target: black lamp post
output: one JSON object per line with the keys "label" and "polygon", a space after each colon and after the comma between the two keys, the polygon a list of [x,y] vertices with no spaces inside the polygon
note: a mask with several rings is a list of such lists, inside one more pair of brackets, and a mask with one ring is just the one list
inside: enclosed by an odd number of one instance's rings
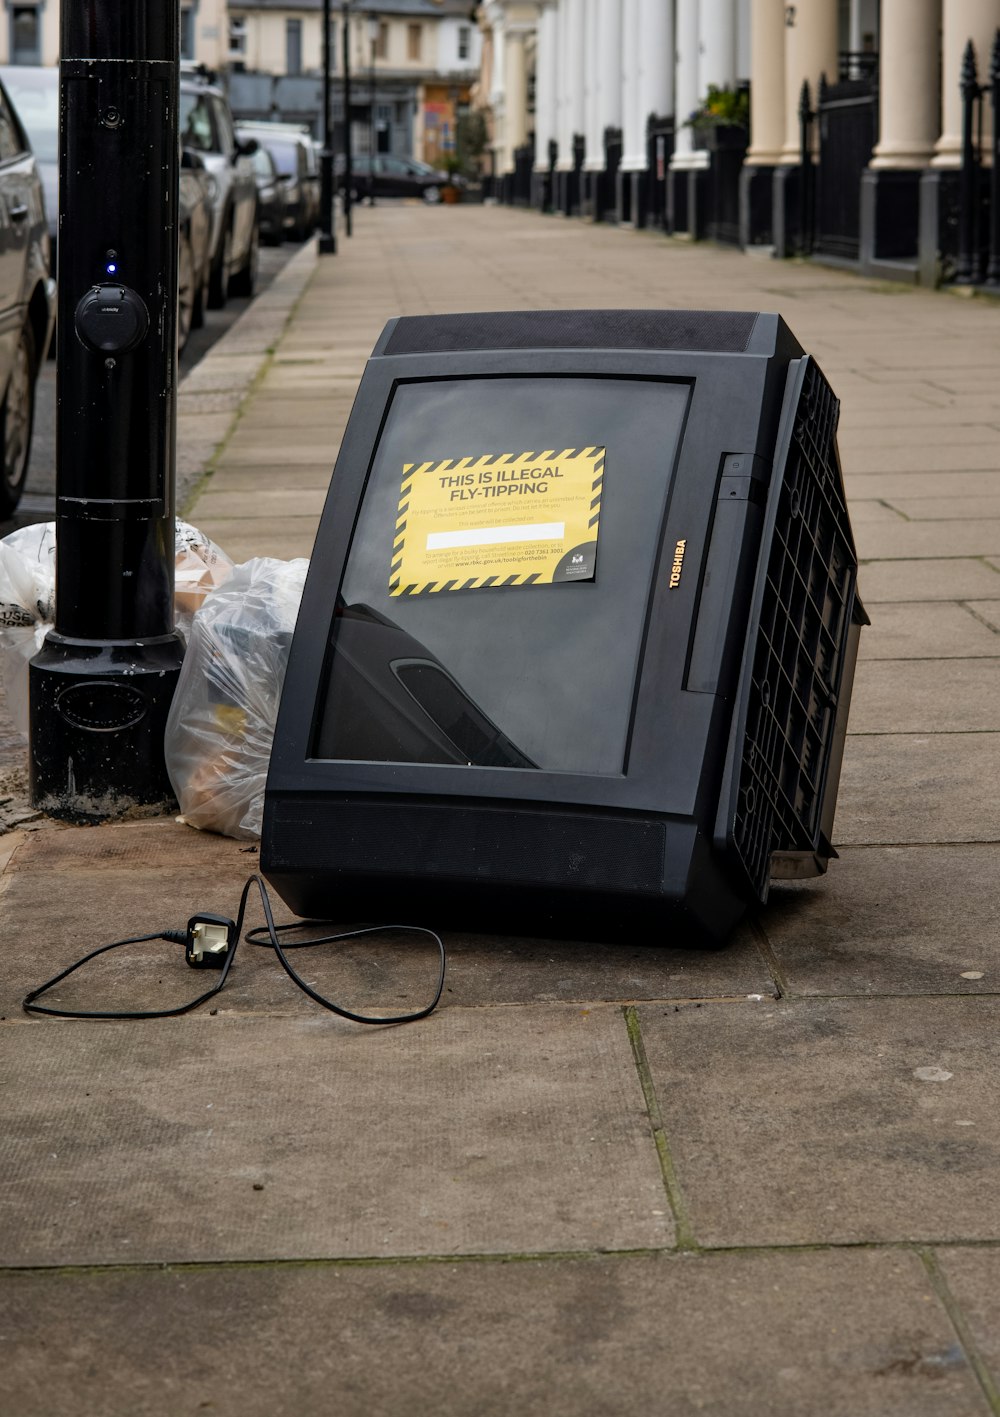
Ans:
{"label": "black lamp post", "polygon": [[336,243],[334,208],[334,165],[331,92],[332,84],[331,28],[332,24],[331,0],[323,0],[323,149],[320,155],[320,233],[318,245],[319,252],[325,254],[336,254]]}
{"label": "black lamp post", "polygon": [[343,207],[346,233],[349,238],[352,234],[352,192],[353,174],[352,151],[351,106],[350,29],[350,0],[344,0],[342,7],[343,98],[344,110],[344,150],[345,162]]}
{"label": "black lamp post", "polygon": [[99,4],[64,3],[60,8],[60,232],[58,253],[56,580],[55,625],[30,667],[30,771],[32,801],[55,816],[97,821],[142,805],[166,808],[174,803],[163,753],[164,728],[184,652],[173,620],[177,269],[179,0],[102,0]]}
{"label": "black lamp post", "polygon": [[369,12],[368,21],[370,48],[370,142],[371,158],[369,197],[369,205],[375,206],[374,192],[377,148],[377,123],[375,67],[376,61],[376,49],[379,26],[378,16],[373,12]]}

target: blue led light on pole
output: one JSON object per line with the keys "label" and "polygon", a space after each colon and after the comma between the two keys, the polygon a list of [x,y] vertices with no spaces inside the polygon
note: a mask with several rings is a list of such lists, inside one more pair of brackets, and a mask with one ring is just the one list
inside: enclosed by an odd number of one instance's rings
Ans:
{"label": "blue led light on pole", "polygon": [[33,803],[53,815],[76,820],[100,820],[136,809],[165,810],[174,804],[163,755],[163,731],[184,653],[173,619],[177,273],[179,0],[80,0],[60,6],[60,239],[58,246],[56,564],[56,624],[30,666],[30,776]]}

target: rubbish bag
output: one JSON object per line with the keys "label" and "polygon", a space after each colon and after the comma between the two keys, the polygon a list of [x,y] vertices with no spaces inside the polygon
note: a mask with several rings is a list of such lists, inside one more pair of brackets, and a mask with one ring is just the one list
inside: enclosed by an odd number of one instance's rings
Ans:
{"label": "rubbish bag", "polygon": [[188,647],[166,726],[165,756],[168,773],[185,821],[192,826],[247,840],[260,837],[265,784],[282,684],[309,560],[284,561],[259,557],[235,568],[225,585],[208,595],[194,617]]}
{"label": "rubbish bag", "polygon": [[55,522],[24,526],[0,540],[0,675],[6,691],[7,708],[16,731],[27,740],[29,728],[28,663],[40,648],[54,620],[55,576]]}
{"label": "rubbish bag", "polygon": [[[15,729],[27,740],[29,730],[28,663],[40,648],[54,621],[56,524],[51,522],[24,526],[0,540],[0,675],[6,691],[8,709]],[[175,624],[187,640],[193,615],[209,591],[223,584],[232,572],[233,562],[218,546],[191,525],[178,519],[175,524]]]}

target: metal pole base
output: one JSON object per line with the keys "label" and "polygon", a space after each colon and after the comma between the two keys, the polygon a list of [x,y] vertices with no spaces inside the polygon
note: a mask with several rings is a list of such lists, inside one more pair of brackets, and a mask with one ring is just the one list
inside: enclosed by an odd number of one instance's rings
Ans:
{"label": "metal pole base", "polygon": [[30,719],[30,788],[32,805],[54,817],[89,824],[143,810],[142,816],[177,809],[164,761],[164,732],[185,649],[177,634],[129,642],[94,642],[71,640],[51,632],[29,667]]}

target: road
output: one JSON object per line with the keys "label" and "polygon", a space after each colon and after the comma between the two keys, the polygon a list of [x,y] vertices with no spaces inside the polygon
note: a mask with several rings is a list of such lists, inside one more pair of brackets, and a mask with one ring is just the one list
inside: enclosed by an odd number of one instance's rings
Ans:
{"label": "road", "polygon": [[[49,359],[39,375],[31,456],[25,491],[15,517],[0,523],[0,537],[26,524],[54,519],[54,504],[56,469],[55,433],[56,391],[56,367],[54,359]],[[249,298],[230,298],[222,311],[207,311],[203,328],[192,332],[180,362],[181,378],[197,364],[220,337],[229,329],[252,302]],[[299,248],[297,244],[286,243],[279,247],[261,247],[258,293],[262,292]]]}

